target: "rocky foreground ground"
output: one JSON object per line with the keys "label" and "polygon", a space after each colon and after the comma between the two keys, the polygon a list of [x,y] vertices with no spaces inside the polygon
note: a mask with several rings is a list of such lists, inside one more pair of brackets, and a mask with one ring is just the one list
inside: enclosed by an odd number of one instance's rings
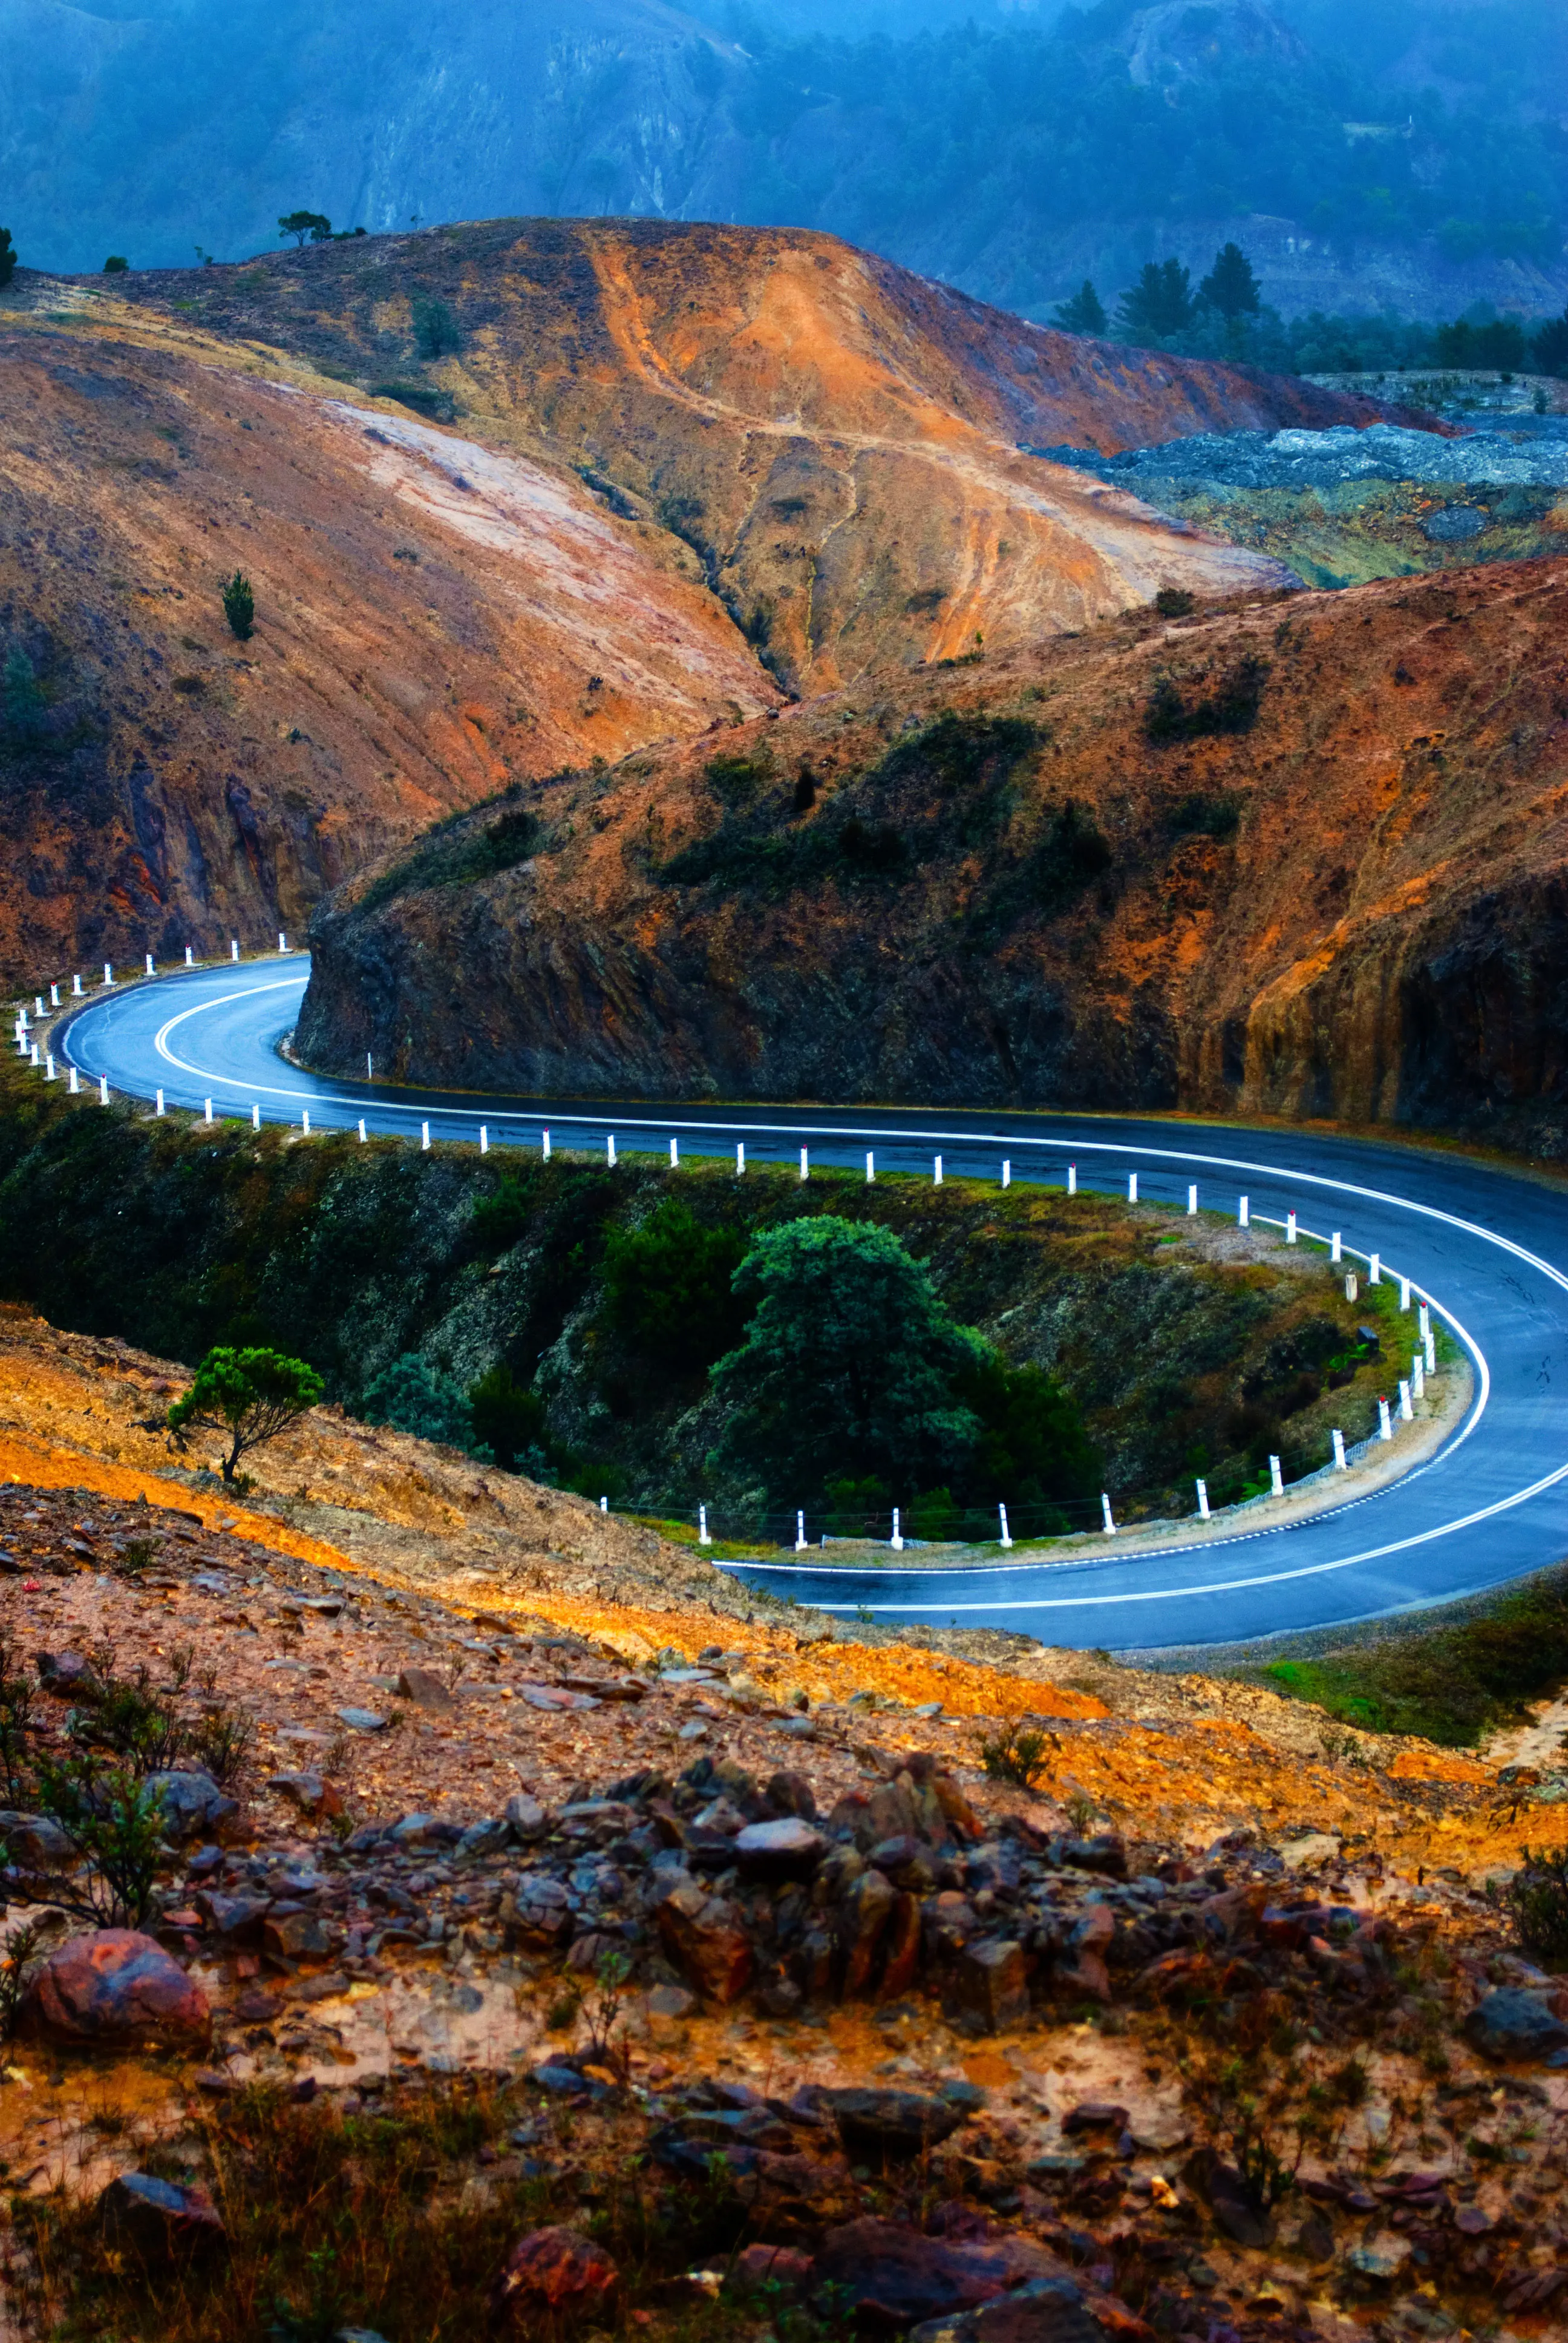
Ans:
{"label": "rocky foreground ground", "polygon": [[[1558,2218],[1568,2090],[1568,1990],[1524,1953],[1498,1886],[1533,1847],[1567,1838],[1550,1780],[1392,1742],[1346,1752],[1311,1714],[1215,1684],[1164,1685],[1093,1664],[1094,1692],[956,1652],[867,1642],[808,1614],[713,1615],[678,1584],[663,1609],[538,1584],[452,1601],[397,1575],[279,1551],[309,1540],[194,1489],[189,1508],[15,1481],[0,1496],[0,1758],[6,1769],[12,2062],[0,2087],[0,2146],[12,2193],[6,2284],[15,2334],[469,2336],[585,2318],[684,2335],[921,2331],[920,2341],[1557,2333],[1568,2298],[1568,2231]],[[82,1757],[141,1779],[163,1837],[145,1911],[120,1910],[48,1783]]]}

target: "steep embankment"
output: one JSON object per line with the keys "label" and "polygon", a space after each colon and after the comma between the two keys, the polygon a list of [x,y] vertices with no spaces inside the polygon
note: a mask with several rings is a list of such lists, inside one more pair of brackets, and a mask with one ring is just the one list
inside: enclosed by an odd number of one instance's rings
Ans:
{"label": "steep embankment", "polygon": [[[505,222],[419,236],[355,239],[248,264],[71,284],[21,274],[0,305],[9,429],[0,461],[0,815],[14,850],[0,886],[0,962],[33,984],[72,966],[297,928],[323,891],[441,816],[505,785],[761,712],[788,687],[831,685],[867,666],[1075,628],[1176,582],[1210,594],[1278,578],[1268,558],[1211,541],[1096,480],[1018,456],[1015,441],[1095,432],[1109,445],[1242,422],[1367,420],[1370,401],[1045,334],[817,236],[696,227]],[[237,568],[253,580],[258,623],[246,642],[227,631],[218,586]]]}
{"label": "steep embankment", "polygon": [[[318,1064],[350,1067],[368,1046],[400,1076],[478,1087],[1234,1109],[1466,1127],[1557,1152],[1568,1107],[1562,1045],[1568,944],[1562,865],[1568,844],[1568,571],[1540,563],[1255,603],[1165,626],[1141,616],[1074,640],[950,671],[897,677],[540,799],[534,859],[474,884],[435,887],[420,855],[319,920],[299,1047]],[[451,1019],[437,970],[465,968],[465,1017]]]}

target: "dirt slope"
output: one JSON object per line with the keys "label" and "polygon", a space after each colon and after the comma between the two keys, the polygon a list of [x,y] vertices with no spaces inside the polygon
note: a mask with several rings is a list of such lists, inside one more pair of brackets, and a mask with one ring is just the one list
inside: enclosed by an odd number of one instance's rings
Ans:
{"label": "dirt slope", "polygon": [[[344,907],[321,919],[300,1046],[330,1068],[371,1047],[410,1077],[482,1087],[1222,1109],[1458,1125],[1557,1152],[1568,1099],[1562,1051],[1568,740],[1568,571],[1544,562],[1234,606],[1168,626],[1140,616],[1079,639],[935,675],[883,674],[869,687],[659,758],[639,757],[549,807],[544,850],[531,865],[466,890],[424,888],[416,860],[367,911]],[[461,1028],[427,993],[422,971],[457,959],[474,974]],[[1149,738],[1150,709],[1163,703],[1171,738]]]}

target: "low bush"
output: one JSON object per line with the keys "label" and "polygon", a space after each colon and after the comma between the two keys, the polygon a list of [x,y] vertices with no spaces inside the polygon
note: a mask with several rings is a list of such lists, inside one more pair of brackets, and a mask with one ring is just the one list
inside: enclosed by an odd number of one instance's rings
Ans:
{"label": "low bush", "polygon": [[1559,1965],[1568,1963],[1568,1850],[1533,1850],[1522,1848],[1522,1866],[1503,1889],[1503,1901],[1513,1920],[1522,1947],[1534,1957]]}
{"label": "low bush", "polygon": [[1193,739],[1207,735],[1240,735],[1251,730],[1258,719],[1270,664],[1256,654],[1246,655],[1221,677],[1211,691],[1188,703],[1172,678],[1158,679],[1145,710],[1144,731],[1150,742],[1160,745]]}

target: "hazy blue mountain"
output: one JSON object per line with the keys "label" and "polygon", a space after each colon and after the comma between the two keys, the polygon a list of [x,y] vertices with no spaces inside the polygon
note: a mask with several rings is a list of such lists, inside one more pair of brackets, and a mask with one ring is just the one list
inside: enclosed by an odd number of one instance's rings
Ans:
{"label": "hazy blue mountain", "polygon": [[1254,257],[1268,301],[1288,315],[1320,307],[1452,315],[1477,298],[1544,316],[1567,298],[1568,12],[1555,0],[1108,0],[1087,9],[1040,0],[696,0],[695,14],[653,0],[0,0],[0,215],[27,262],[61,268],[97,267],[111,251],[146,266],[236,258],[276,242],[278,213],[306,206],[348,228],[538,213],[697,216],[822,226],[990,298],[1040,315],[1091,276],[1110,306],[1146,260],[1173,254],[1200,276],[1231,236]]}

